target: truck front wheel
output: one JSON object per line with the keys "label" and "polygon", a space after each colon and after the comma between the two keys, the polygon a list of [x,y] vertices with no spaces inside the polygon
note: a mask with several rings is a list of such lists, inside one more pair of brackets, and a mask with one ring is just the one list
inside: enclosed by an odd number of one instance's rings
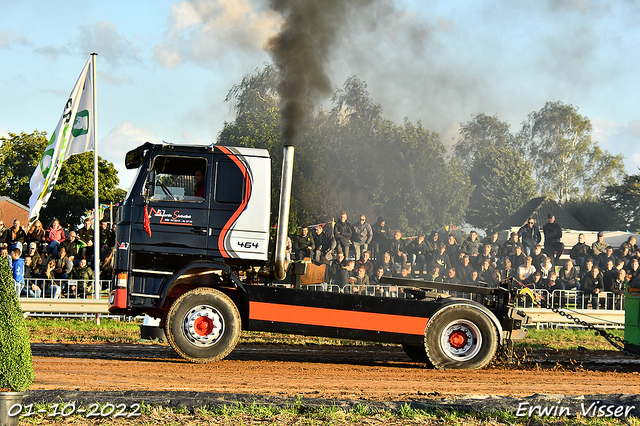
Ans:
{"label": "truck front wheel", "polygon": [[217,290],[209,288],[197,288],[182,295],[172,304],[167,316],[165,329],[168,341],[177,353],[182,357],[192,362],[203,363],[221,360],[234,349],[239,339],[241,328],[241,319],[237,308],[231,299],[223,293]]}
{"label": "truck front wheel", "polygon": [[444,311],[434,316],[427,324],[425,333],[426,345],[426,354],[434,367],[438,369],[480,369],[484,367],[492,360],[496,353],[499,339],[498,332],[491,320],[486,314],[471,306],[457,305],[448,308]]}

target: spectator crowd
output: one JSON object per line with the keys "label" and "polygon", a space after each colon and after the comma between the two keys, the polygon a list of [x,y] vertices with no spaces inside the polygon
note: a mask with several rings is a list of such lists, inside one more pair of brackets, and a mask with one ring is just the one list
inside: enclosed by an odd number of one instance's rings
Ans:
{"label": "spectator crowd", "polygon": [[[595,298],[592,306],[596,307],[598,295],[601,291],[623,296],[626,284],[640,274],[639,261],[640,251],[633,236],[617,248],[604,242],[604,234],[599,231],[597,241],[590,246],[585,243],[585,234],[579,234],[579,241],[570,249],[568,260],[561,259],[566,250],[562,240],[562,229],[553,215],[548,215],[548,222],[540,228],[532,217],[516,232],[512,232],[506,242],[498,243],[499,232],[492,232],[480,241],[477,231],[473,231],[461,242],[455,234],[434,231],[427,235],[423,233],[411,238],[403,238],[401,230],[392,230],[382,216],[372,226],[362,214],[353,226],[343,211],[333,226],[329,223],[312,227],[302,226],[298,235],[292,236],[289,247],[293,258],[300,260],[307,258],[328,265],[326,280],[343,288],[347,285],[360,286],[378,286],[382,277],[400,277],[437,282],[495,287],[508,277],[512,277],[523,286],[533,289],[582,291],[587,298]],[[544,235],[544,246],[540,243]]]}
{"label": "spectator crowd", "polygon": [[93,292],[92,282],[95,278],[94,267],[95,262],[99,262],[100,280],[110,280],[112,277],[115,240],[115,227],[110,225],[107,220],[100,221],[99,235],[100,241],[100,259],[94,259],[94,230],[91,218],[86,218],[82,227],[78,229],[64,229],[56,218],[46,230],[39,220],[35,220],[26,230],[16,218],[11,227],[6,228],[4,222],[0,219],[0,256],[7,261],[12,271],[16,292],[23,297],[83,297]]}

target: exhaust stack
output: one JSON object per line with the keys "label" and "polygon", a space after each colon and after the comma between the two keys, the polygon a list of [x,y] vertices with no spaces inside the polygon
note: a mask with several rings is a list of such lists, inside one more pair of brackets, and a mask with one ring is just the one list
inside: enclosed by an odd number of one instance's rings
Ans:
{"label": "exhaust stack", "polygon": [[286,276],[286,249],[291,193],[294,153],[294,146],[284,146],[283,151],[283,159],[281,183],[280,198],[276,240],[275,257],[275,262],[274,275],[277,280],[283,280]]}

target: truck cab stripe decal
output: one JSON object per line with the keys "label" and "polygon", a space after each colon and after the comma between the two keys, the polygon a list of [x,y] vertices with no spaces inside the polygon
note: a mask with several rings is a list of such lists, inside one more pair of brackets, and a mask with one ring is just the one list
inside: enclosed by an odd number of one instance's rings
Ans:
{"label": "truck cab stripe decal", "polygon": [[243,212],[247,205],[251,195],[252,186],[251,177],[244,162],[239,159],[238,156],[226,147],[218,146],[217,148],[236,164],[244,176],[245,182],[245,188],[243,201],[224,226],[218,238],[218,248],[222,256],[227,258],[232,257],[225,247],[225,241],[229,231],[241,213]]}
{"label": "truck cab stripe decal", "polygon": [[429,318],[367,312],[352,311],[333,309],[249,301],[249,320],[268,321],[296,324],[355,329],[415,335],[423,335]]}

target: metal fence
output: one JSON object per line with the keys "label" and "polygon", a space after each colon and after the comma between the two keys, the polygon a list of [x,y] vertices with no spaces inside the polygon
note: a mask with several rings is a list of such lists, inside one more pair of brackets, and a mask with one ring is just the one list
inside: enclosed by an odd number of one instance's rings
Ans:
{"label": "metal fence", "polygon": [[30,278],[25,280],[24,284],[15,283],[16,291],[21,299],[108,299],[111,284],[111,280],[100,280],[99,283],[100,288],[95,288],[95,280],[54,279]]}

